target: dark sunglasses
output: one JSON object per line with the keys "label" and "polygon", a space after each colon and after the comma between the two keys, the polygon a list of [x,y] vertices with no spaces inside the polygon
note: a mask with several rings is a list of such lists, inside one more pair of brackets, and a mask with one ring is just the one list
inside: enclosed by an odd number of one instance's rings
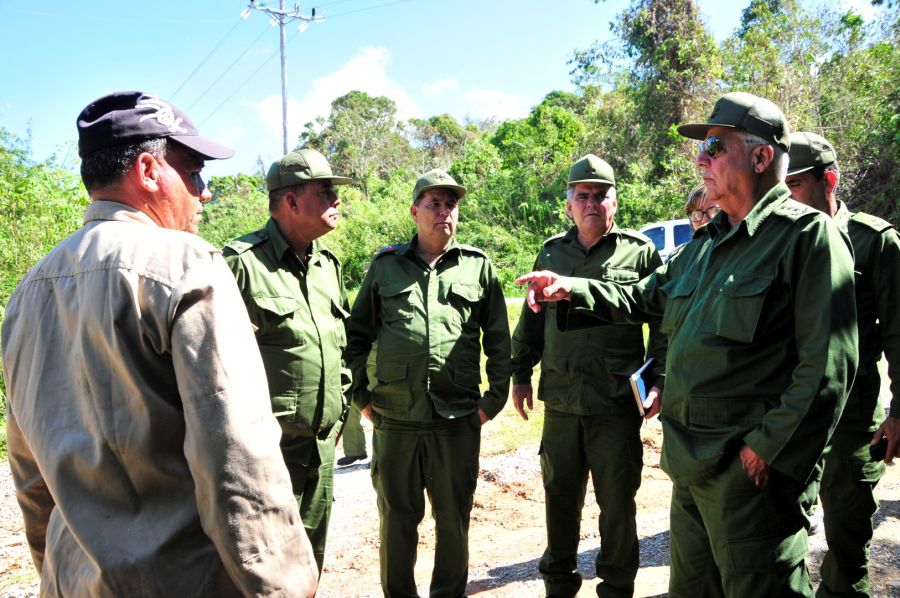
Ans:
{"label": "dark sunglasses", "polygon": [[720,208],[717,206],[713,206],[705,210],[694,210],[689,213],[689,219],[693,222],[700,222],[705,214],[709,219],[713,218],[720,212]]}
{"label": "dark sunglasses", "polygon": [[705,140],[700,143],[699,152],[701,153],[705,153],[712,159],[724,151],[725,147],[721,138],[715,135],[711,135]]}

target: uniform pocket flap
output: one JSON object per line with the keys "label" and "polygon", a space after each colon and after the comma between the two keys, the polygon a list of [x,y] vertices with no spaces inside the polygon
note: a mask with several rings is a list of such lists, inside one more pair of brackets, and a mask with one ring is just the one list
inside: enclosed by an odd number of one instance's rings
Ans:
{"label": "uniform pocket flap", "polygon": [[287,296],[254,296],[253,300],[259,308],[273,313],[280,316],[285,316],[298,310],[302,304],[299,298]]}
{"label": "uniform pocket flap", "polygon": [[481,286],[472,284],[454,282],[451,286],[450,293],[459,297],[469,302],[477,302],[483,297],[484,292]]}
{"label": "uniform pocket flap", "polygon": [[380,380],[386,382],[392,382],[406,380],[407,364],[405,363],[398,363],[381,363],[377,365],[376,377]]}
{"label": "uniform pocket flap", "polygon": [[801,532],[786,536],[782,535],[766,536],[730,541],[728,545],[731,556],[733,567],[736,572],[761,572],[772,573],[790,570],[802,561],[807,551],[807,533]]}
{"label": "uniform pocket flap", "polygon": [[380,289],[379,294],[384,297],[393,297],[409,293],[414,289],[415,283],[411,284],[404,284],[406,285],[395,284],[387,286],[382,286]]}
{"label": "uniform pocket flap", "polygon": [[608,357],[604,360],[607,371],[613,374],[629,377],[641,366],[642,362],[631,359],[620,357]]}
{"label": "uniform pocket flap", "polygon": [[728,277],[719,290],[723,294],[730,297],[752,297],[764,292],[771,285],[773,278],[743,274],[738,276],[732,275]]}
{"label": "uniform pocket flap", "polygon": [[624,283],[632,283],[640,280],[640,276],[638,272],[632,269],[613,267],[607,267],[603,274],[604,279],[610,281]]}

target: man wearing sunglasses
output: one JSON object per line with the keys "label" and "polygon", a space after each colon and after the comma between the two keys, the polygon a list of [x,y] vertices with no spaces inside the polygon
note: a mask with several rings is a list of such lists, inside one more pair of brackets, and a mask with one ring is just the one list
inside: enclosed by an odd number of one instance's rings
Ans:
{"label": "man wearing sunglasses", "polygon": [[646,279],[633,285],[564,277],[548,271],[528,274],[518,280],[529,285],[527,300],[533,310],[541,310],[539,301],[565,301],[558,307],[558,323],[566,329],[601,322],[626,322],[663,316],[662,329],[669,336],[665,398],[661,412],[664,436],[661,465],[674,482],[670,514],[671,596],[813,596],[806,563],[809,496],[815,491],[814,472],[843,408],[857,365],[857,336],[852,257],[837,227],[820,213],[791,199],[784,181],[788,165],[789,127],[784,115],[771,101],[736,91],[719,99],[706,123],[680,125],[679,133],[702,141],[696,161],[709,196],[722,210],[672,259]]}
{"label": "man wearing sunglasses", "polygon": [[[582,582],[577,566],[582,510],[588,477],[592,479],[595,496],[602,512],[599,521],[601,548],[594,565],[600,582],[596,590],[600,596],[632,596],[639,562],[635,496],[641,482],[642,448],[639,431],[642,422],[628,379],[649,357],[653,357],[652,372],[658,384],[649,391],[655,402],[645,415],[648,420],[658,412],[665,362],[665,338],[659,331],[658,317],[650,326],[650,350],[645,347],[642,323],[609,326],[561,333],[556,324],[556,308],[552,305],[537,314],[524,306],[513,337],[513,403],[523,420],[533,405],[532,375],[534,366],[541,362],[539,397],[544,403],[544,420],[540,455],[546,503],[547,547],[539,564],[548,596],[576,596]],[[566,212],[575,224],[569,231],[545,240],[535,262],[535,270],[548,269],[600,280],[635,283],[663,264],[652,242],[640,233],[616,226],[614,219],[618,203],[612,166],[591,153],[574,163],[569,172],[566,194]]]}
{"label": "man wearing sunglasses", "polygon": [[334,448],[338,424],[345,407],[345,391],[349,390],[349,370],[344,367],[343,352],[346,345],[346,322],[349,312],[339,259],[318,239],[337,227],[339,199],[334,186],[352,183],[350,178],[334,175],[325,157],[311,148],[291,152],[272,164],[267,174],[270,218],[264,228],[230,242],[224,249],[225,260],[232,269],[254,327],[268,378],[272,409],[281,426],[281,449],[292,480],[295,498],[321,574],[333,497]]}
{"label": "man wearing sunglasses", "polygon": [[205,160],[230,158],[233,151],[200,136],[187,114],[164,100],[141,92],[113,92],[90,103],[77,118],[82,180],[91,199],[82,228],[60,243],[25,276],[8,303],[2,329],[3,365],[7,391],[7,425],[9,462],[43,596],[187,596],[314,595],[317,577],[311,547],[299,522],[286,469],[277,444],[278,426],[267,404],[265,373],[237,287],[219,251],[196,235],[202,204],[212,199],[199,176]]}
{"label": "man wearing sunglasses", "polygon": [[[865,213],[853,213],[834,195],[840,178],[834,147],[824,138],[814,133],[798,132],[790,134],[790,164],[786,182],[795,199],[828,215],[849,237],[853,249],[856,277],[855,286],[860,359],[859,370],[825,460],[820,491],[828,550],[823,561],[819,596],[868,596],[870,591],[868,581],[868,549],[873,533],[873,517],[879,505],[873,489],[885,471],[885,463],[870,457],[870,447],[883,439],[888,448],[883,462],[890,463],[897,454],[900,442],[900,236],[888,222]],[[881,384],[877,363],[883,351],[887,358],[892,393],[891,416],[885,418],[879,399]]]}

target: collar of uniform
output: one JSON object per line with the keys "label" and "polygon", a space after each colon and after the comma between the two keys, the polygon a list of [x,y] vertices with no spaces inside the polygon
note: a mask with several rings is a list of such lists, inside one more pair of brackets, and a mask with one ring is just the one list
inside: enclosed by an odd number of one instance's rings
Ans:
{"label": "collar of uniform", "polygon": [[840,230],[844,231],[848,230],[850,218],[853,214],[842,201],[837,200],[837,211],[833,218],[833,222],[837,225]]}
{"label": "collar of uniform", "polygon": [[[410,242],[404,247],[398,250],[398,253],[403,254],[411,253],[410,254],[415,256],[415,249],[418,244],[418,235],[416,232],[413,236]],[[451,244],[442,256],[455,250],[459,252],[459,245],[454,234],[451,240]]]}
{"label": "collar of uniform", "polygon": [[293,252],[293,250],[281,233],[274,219],[270,218],[267,223],[265,229],[275,256],[278,261],[282,260],[285,253],[289,251]]}
{"label": "collar of uniform", "polygon": [[754,206],[744,220],[746,224],[748,235],[752,237],[761,226],[764,221],[774,210],[779,205],[786,199],[790,197],[790,191],[784,182],[779,182],[767,192],[764,195]]}
{"label": "collar of uniform", "polygon": [[[577,226],[572,226],[565,234],[562,239],[568,242],[572,242],[577,241],[578,237],[578,230]],[[621,234],[621,231],[614,220],[612,225],[608,231],[604,235],[601,240],[606,237],[612,235],[617,235]]]}
{"label": "collar of uniform", "polygon": [[[270,218],[267,223],[265,229],[271,244],[272,249],[277,260],[281,262],[286,252],[294,253],[293,249],[280,232],[276,222]],[[308,252],[310,259],[309,264],[317,260],[317,254],[326,249],[318,239],[311,242]]]}
{"label": "collar of uniform", "polygon": [[149,215],[131,206],[116,201],[112,199],[99,199],[91,201],[85,212],[83,222],[86,224],[91,221],[98,221],[105,220],[116,221],[135,222],[155,226],[159,226]]}

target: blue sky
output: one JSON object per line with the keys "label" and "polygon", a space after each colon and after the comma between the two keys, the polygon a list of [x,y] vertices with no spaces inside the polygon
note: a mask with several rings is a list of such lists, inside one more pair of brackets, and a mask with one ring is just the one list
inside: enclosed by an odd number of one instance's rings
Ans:
{"label": "blue sky", "polygon": [[[114,89],[138,89],[165,97],[189,113],[203,135],[237,149],[232,160],[208,163],[205,175],[253,171],[258,157],[267,164],[282,154],[279,36],[262,12],[255,11],[244,21],[239,17],[248,2],[237,0],[161,0],[151,3],[93,0],[83,2],[0,0],[0,126],[24,138],[30,133],[34,158],[45,159],[53,152],[65,159],[75,159],[75,117],[88,102]],[[566,63],[574,50],[611,36],[609,25],[628,3],[624,0],[607,0],[596,4],[591,0],[325,0],[300,4],[303,14],[315,7],[327,17],[300,34],[294,23],[287,28],[287,71],[289,107],[289,142],[292,147],[305,122],[328,113],[331,100],[355,88],[394,99],[401,118],[424,117],[447,112],[459,119],[494,117],[500,119],[521,117],[553,89],[574,90]],[[699,0],[702,15],[719,40],[733,31],[748,1]]]}

